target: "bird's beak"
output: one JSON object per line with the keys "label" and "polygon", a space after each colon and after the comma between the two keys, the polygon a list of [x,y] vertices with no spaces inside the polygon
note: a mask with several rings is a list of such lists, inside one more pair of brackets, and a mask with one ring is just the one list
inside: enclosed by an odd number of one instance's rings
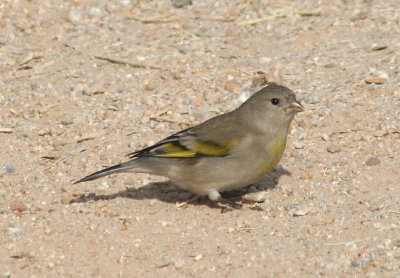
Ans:
{"label": "bird's beak", "polygon": [[305,111],[305,109],[297,100],[293,100],[290,104],[290,107],[296,112],[300,112]]}

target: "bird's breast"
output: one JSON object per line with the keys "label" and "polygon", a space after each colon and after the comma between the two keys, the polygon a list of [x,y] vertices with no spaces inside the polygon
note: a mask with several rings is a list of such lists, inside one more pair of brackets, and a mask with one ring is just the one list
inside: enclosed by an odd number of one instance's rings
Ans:
{"label": "bird's breast", "polygon": [[279,162],[283,154],[286,144],[286,138],[280,138],[275,140],[271,143],[266,146],[267,148],[267,154],[258,165],[257,169],[261,175],[264,175],[271,171]]}

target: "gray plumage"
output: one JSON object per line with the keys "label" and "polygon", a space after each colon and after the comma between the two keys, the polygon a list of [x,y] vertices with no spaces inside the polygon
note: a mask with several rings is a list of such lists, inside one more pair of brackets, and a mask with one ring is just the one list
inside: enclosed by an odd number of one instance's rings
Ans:
{"label": "gray plumage", "polygon": [[199,125],[179,132],[145,149],[129,154],[131,160],[115,165],[92,174],[76,182],[77,183],[93,180],[110,174],[125,172],[147,173],[164,176],[170,179],[182,188],[199,195],[206,195],[212,200],[218,200],[221,192],[245,187],[260,180],[277,165],[285,149],[289,126],[295,114],[304,110],[303,106],[297,101],[293,92],[284,86],[268,86],[257,92],[239,107],[231,112],[214,117]]}

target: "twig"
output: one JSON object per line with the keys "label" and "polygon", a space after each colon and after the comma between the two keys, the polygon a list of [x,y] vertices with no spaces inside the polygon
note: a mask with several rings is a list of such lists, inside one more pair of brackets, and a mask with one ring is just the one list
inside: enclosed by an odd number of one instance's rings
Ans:
{"label": "twig", "polygon": [[91,137],[87,137],[79,139],[75,142],[80,143],[87,141],[92,140],[96,138],[97,137],[93,136]]}
{"label": "twig", "polygon": [[301,16],[305,17],[312,16],[320,16],[321,14],[321,12],[317,10],[312,10],[308,11],[304,10],[305,11],[298,11],[297,13]]}
{"label": "twig", "polygon": [[68,69],[66,68],[62,68],[60,69],[54,69],[37,73],[31,73],[15,76],[7,77],[0,79],[0,81],[11,81],[9,80],[24,78],[34,76],[43,75],[45,74],[58,72]]}
{"label": "twig", "polygon": [[135,20],[146,24],[153,23],[163,23],[170,22],[174,20],[175,19],[170,17],[173,15],[169,15],[165,16],[157,16],[145,18],[141,18],[133,16],[126,17],[129,19]]}
{"label": "twig", "polygon": [[258,230],[263,228],[261,227],[242,227],[244,228],[240,228],[236,231],[243,231]]}
{"label": "twig", "polygon": [[217,17],[193,17],[195,18],[189,18],[192,20],[205,21],[209,21],[226,22],[231,22],[235,20],[233,18]]}
{"label": "twig", "polygon": [[183,54],[188,54],[186,53],[188,52],[183,49],[179,47],[174,45],[169,45],[172,47],[176,49]]}
{"label": "twig", "polygon": [[323,244],[326,246],[335,246],[346,245],[355,244],[353,243],[364,241],[361,239],[357,240],[344,242],[334,243],[329,243]]}
{"label": "twig", "polygon": [[13,49],[15,50],[9,49],[0,49],[0,52],[10,53],[15,54],[19,54],[25,51],[26,50],[21,50]]}
{"label": "twig", "polygon": [[153,116],[149,118],[151,119],[149,120],[152,120],[160,122],[164,122],[180,124],[185,124],[190,126],[190,123],[186,122],[178,121],[174,120],[161,117],[157,116]]}
{"label": "twig", "polygon": [[284,18],[292,15],[297,14],[304,17],[309,16],[320,16],[321,12],[316,10],[312,11],[295,11],[295,12],[287,10],[282,10],[278,9],[280,10],[275,10],[276,14],[268,16],[266,16],[254,19],[243,21],[238,22],[237,25],[241,26],[244,25],[249,25],[258,23],[262,22],[279,18]]}
{"label": "twig", "polygon": [[259,18],[243,21],[238,22],[237,25],[241,26],[246,25],[250,25],[266,21],[278,18],[279,17],[285,17],[285,15],[274,15],[270,16],[267,16]]}
{"label": "twig", "polygon": [[155,268],[162,268],[167,267],[173,264],[172,262],[166,262],[168,263],[163,263],[155,266]]}
{"label": "twig", "polygon": [[12,133],[13,131],[13,129],[9,128],[0,128],[0,133]]}
{"label": "twig", "polygon": [[158,67],[149,65],[145,65],[134,63],[132,63],[124,61],[118,60],[111,58],[104,57],[98,56],[94,56],[94,58],[101,60],[103,60],[111,63],[123,65],[129,66],[135,68],[148,68],[152,69],[165,70],[165,69]]}
{"label": "twig", "polygon": [[25,65],[31,62],[32,61],[39,61],[44,59],[44,56],[42,55],[38,55],[40,56],[34,56],[27,59],[18,65],[21,66]]}
{"label": "twig", "polygon": [[191,35],[191,36],[198,37],[207,37],[211,38],[216,36],[215,35],[205,34],[197,32],[187,31],[189,30],[184,30],[184,32]]}
{"label": "twig", "polygon": [[65,156],[63,156],[61,157],[55,161],[49,166],[46,168],[45,167],[45,171],[50,169],[60,162],[61,161],[65,159]]}
{"label": "twig", "polygon": [[18,116],[24,111],[19,111],[19,112],[14,109],[10,108],[12,109],[8,109],[10,110],[8,111],[14,115]]}
{"label": "twig", "polygon": [[189,199],[189,200],[177,203],[176,202],[176,207],[179,208],[183,207],[186,208],[190,205],[188,204],[193,204],[193,203],[201,198],[201,196],[195,196]]}

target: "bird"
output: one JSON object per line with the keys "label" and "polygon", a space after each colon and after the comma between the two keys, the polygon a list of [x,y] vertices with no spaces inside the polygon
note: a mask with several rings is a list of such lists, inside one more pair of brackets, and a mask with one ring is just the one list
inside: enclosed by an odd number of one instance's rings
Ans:
{"label": "bird", "polygon": [[167,177],[182,189],[200,196],[207,196],[212,201],[222,201],[221,192],[240,189],[246,187],[259,181],[271,171],[279,162],[285,150],[289,128],[296,113],[306,110],[296,98],[294,92],[285,86],[277,85],[271,85],[263,88],[250,97],[236,109],[209,119],[201,124],[178,132],[148,147],[128,154],[129,160],[93,173],[75,182],[74,184],[94,180],[111,174],[127,172],[152,174]]}

